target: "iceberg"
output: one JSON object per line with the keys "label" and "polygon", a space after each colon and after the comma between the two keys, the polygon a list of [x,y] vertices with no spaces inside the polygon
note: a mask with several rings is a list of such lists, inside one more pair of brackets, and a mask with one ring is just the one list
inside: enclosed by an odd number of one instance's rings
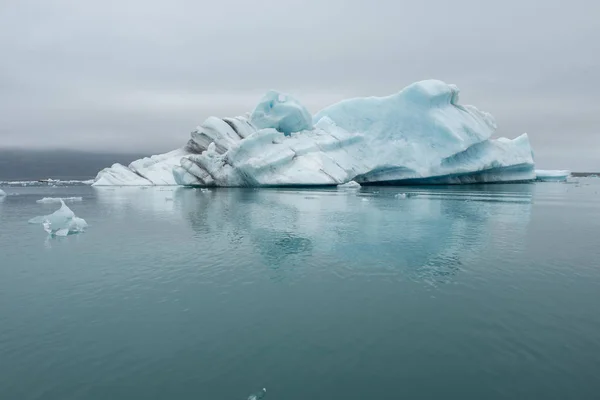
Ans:
{"label": "iceberg", "polygon": [[348,99],[327,107],[312,116],[302,104],[290,95],[269,91],[251,113],[233,118],[211,117],[193,131],[187,145],[172,152],[135,161],[128,166],[116,164],[99,172],[93,186],[128,185],[163,185],[247,187],[288,186],[335,186],[354,181],[361,185],[458,184],[468,183],[533,181],[536,177],[533,154],[527,133],[513,139],[491,138],[497,128],[493,116],[472,106],[459,104],[459,89],[438,80],[427,80],[415,83],[390,96]]}
{"label": "iceberg", "polygon": [[83,232],[88,225],[84,219],[77,217],[74,213],[62,200],[60,200],[61,206],[57,211],[49,215],[35,217],[27,221],[32,224],[41,224],[46,232],[51,235],[60,236],[65,236],[72,234]]}
{"label": "iceberg", "polygon": [[338,188],[343,189],[358,189],[362,186],[360,184],[355,181],[351,181],[346,183],[338,185],[337,186]]}
{"label": "iceberg", "polygon": [[536,178],[537,181],[548,182],[557,182],[566,181],[571,174],[569,170],[535,170]]}
{"label": "iceberg", "polygon": [[83,200],[82,197],[70,197],[60,198],[48,197],[44,197],[44,198],[37,200],[36,199],[36,203],[42,204],[46,204],[61,203],[61,201],[68,202],[80,202]]}
{"label": "iceberg", "polygon": [[1,188],[0,190],[0,197],[2,197],[6,196],[6,194]]}

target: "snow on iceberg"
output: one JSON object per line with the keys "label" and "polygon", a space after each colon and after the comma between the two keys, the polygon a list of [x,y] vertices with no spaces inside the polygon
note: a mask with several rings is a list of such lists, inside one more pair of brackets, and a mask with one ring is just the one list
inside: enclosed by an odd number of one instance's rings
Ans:
{"label": "snow on iceberg", "polygon": [[27,221],[32,224],[41,224],[46,232],[52,235],[59,236],[65,236],[72,234],[83,232],[88,225],[85,220],[76,216],[72,210],[67,207],[64,201],[60,200],[61,206],[57,211],[49,215],[35,217]]}
{"label": "snow on iceberg", "polygon": [[535,170],[536,180],[546,182],[555,182],[566,181],[571,174],[569,170]]}
{"label": "snow on iceberg", "polygon": [[161,155],[135,161],[127,167],[117,164],[100,172],[93,185],[167,185],[174,184],[195,186],[270,186],[339,185],[353,180],[362,185],[375,184],[399,185],[406,184],[444,184],[510,181],[530,181],[536,178],[532,150],[526,133],[512,140],[504,138],[490,139],[497,126],[492,116],[473,107],[458,104],[458,87],[435,80],[416,82],[392,96],[349,99],[325,108],[313,116],[293,97],[273,91],[268,92],[251,114],[230,118],[210,117],[191,134],[191,138],[183,148]]}
{"label": "snow on iceberg", "polygon": [[49,197],[45,197],[43,198],[36,201],[36,202],[40,204],[46,204],[61,203],[61,201],[68,202],[80,202],[83,200],[82,197],[71,197],[59,198]]}

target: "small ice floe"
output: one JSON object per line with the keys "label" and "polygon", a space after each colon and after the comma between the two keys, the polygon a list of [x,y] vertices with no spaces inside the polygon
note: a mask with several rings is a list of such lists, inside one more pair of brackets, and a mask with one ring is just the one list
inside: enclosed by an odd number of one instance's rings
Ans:
{"label": "small ice floe", "polygon": [[263,389],[256,393],[250,395],[247,399],[248,400],[258,400],[263,398],[266,396],[266,392],[267,392],[266,388],[263,388]]}
{"label": "small ice floe", "polygon": [[67,197],[63,198],[55,197],[45,197],[43,198],[38,200],[35,202],[42,204],[47,204],[60,203],[61,201],[68,202],[80,202],[83,200],[82,197]]}
{"label": "small ice floe", "polygon": [[53,213],[49,215],[35,217],[29,220],[29,223],[36,224],[41,224],[47,233],[54,236],[65,236],[78,233],[83,232],[88,225],[84,219],[77,217],[74,212],[60,199],[61,207]]}
{"label": "small ice floe", "polygon": [[570,177],[571,173],[569,170],[535,170],[536,176],[536,181],[547,182],[565,182]]}
{"label": "small ice floe", "polygon": [[2,197],[7,196],[6,192],[4,192],[1,188],[0,191],[0,197]]}
{"label": "small ice floe", "polygon": [[400,199],[404,199],[416,196],[416,194],[414,193],[399,193],[395,195],[395,198]]}
{"label": "small ice floe", "polygon": [[200,188],[200,191],[203,193],[208,193],[212,191],[206,188]]}

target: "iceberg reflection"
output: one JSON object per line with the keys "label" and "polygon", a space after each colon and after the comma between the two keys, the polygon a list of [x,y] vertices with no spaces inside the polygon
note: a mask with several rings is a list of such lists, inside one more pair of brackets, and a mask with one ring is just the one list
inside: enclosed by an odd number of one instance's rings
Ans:
{"label": "iceberg reflection", "polygon": [[208,194],[192,189],[181,189],[174,192],[175,203],[180,205],[183,216],[197,237],[219,234],[233,244],[248,240],[266,265],[274,270],[304,264],[304,275],[315,269],[329,271],[344,278],[351,278],[356,275],[386,275],[393,278],[423,281],[434,284],[451,280],[461,269],[466,260],[485,256],[485,249],[496,236],[508,234],[524,237],[531,213],[533,185],[488,185],[458,189],[455,187],[413,190],[409,197],[401,200],[396,198],[399,188],[374,188],[352,192],[340,192],[335,190],[233,189],[217,189]]}

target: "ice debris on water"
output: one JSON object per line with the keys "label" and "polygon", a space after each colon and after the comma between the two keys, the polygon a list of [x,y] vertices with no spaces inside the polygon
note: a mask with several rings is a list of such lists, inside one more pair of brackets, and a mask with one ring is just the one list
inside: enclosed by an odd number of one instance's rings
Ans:
{"label": "ice debris on water", "polygon": [[46,232],[51,235],[58,236],[65,236],[78,233],[83,232],[88,225],[84,219],[77,217],[74,212],[60,199],[61,207],[53,213],[49,215],[35,217],[29,220],[29,223],[34,224],[41,224]]}
{"label": "ice debris on water", "polygon": [[361,187],[361,185],[355,181],[354,182],[353,180],[343,184],[337,185],[337,188],[344,189],[357,189]]}
{"label": "ice debris on water", "polygon": [[263,389],[256,393],[250,395],[247,400],[258,400],[263,398],[266,396],[266,392],[267,392],[266,388],[263,388]]}
{"label": "ice debris on water", "polygon": [[45,197],[35,202],[42,204],[48,204],[59,203],[62,201],[61,200],[65,202],[80,202],[83,200],[82,197],[67,197],[63,198],[53,197]]}

